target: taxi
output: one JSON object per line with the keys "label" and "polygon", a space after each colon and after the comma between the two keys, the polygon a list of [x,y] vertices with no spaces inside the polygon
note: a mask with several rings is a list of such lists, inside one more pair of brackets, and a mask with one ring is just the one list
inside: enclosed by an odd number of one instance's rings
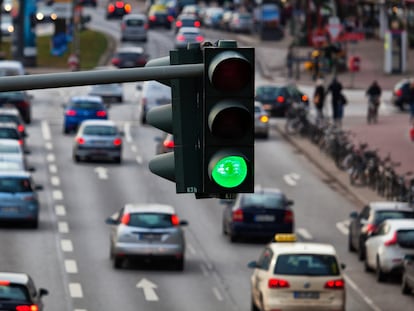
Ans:
{"label": "taxi", "polygon": [[247,267],[254,269],[251,279],[251,310],[263,311],[280,310],[304,310],[308,311],[317,310],[344,311],[346,293],[344,276],[342,271],[346,266],[339,263],[335,248],[329,244],[305,242],[297,242],[295,234],[276,234],[272,242],[266,245],[258,260],[249,263]]}

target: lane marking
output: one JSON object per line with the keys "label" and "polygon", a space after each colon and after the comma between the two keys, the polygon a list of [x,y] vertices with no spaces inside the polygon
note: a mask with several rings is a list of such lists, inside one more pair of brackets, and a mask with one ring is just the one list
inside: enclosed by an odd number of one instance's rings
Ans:
{"label": "lane marking", "polygon": [[131,149],[133,152],[137,152],[137,148],[134,144],[133,146],[132,144]]}
{"label": "lane marking", "polygon": [[55,164],[51,164],[50,163],[49,168],[50,173],[57,173],[57,166]]}
{"label": "lane marking", "polygon": [[337,228],[342,234],[347,235],[349,234],[349,223],[343,222],[337,222],[336,225]]}
{"label": "lane marking", "polygon": [[59,177],[55,176],[52,176],[51,179],[51,184],[54,186],[58,186],[60,185],[60,181]]}
{"label": "lane marking", "polygon": [[48,162],[54,162],[55,160],[55,155],[52,153],[48,153],[46,158]]}
{"label": "lane marking", "polygon": [[188,244],[187,247],[188,247],[188,251],[192,254],[195,255],[196,253],[196,251],[194,247],[190,244]]}
{"label": "lane marking", "polygon": [[209,272],[207,267],[203,264],[200,264],[200,269],[201,269],[204,276],[209,276]]}
{"label": "lane marking", "polygon": [[73,245],[71,240],[64,239],[62,240],[61,241],[61,247],[64,252],[73,252]]}
{"label": "lane marking", "polygon": [[77,264],[75,260],[67,259],[64,263],[66,272],[70,274],[77,274],[78,272]]}
{"label": "lane marking", "polygon": [[284,174],[283,178],[286,184],[288,184],[290,186],[296,186],[298,181],[299,181],[300,177],[300,175],[296,173],[295,173]]}
{"label": "lane marking", "polygon": [[52,192],[52,196],[55,201],[60,200],[64,199],[63,198],[63,195],[62,191],[58,190],[53,190]]}
{"label": "lane marking", "polygon": [[70,294],[72,298],[83,298],[83,293],[82,288],[80,283],[69,283],[69,288]]}
{"label": "lane marking", "polygon": [[214,295],[215,295],[217,300],[219,301],[223,301],[223,298],[219,290],[215,287],[212,288]]}
{"label": "lane marking", "polygon": [[137,155],[136,160],[139,165],[142,165],[143,161],[143,160],[141,156],[138,156]]}
{"label": "lane marking", "polygon": [[377,311],[381,311],[381,309],[373,303],[373,301],[367,296],[364,293],[361,289],[361,288],[356,285],[357,284],[353,282],[350,277],[348,277],[345,273],[344,277],[346,281],[347,284],[351,286],[354,290],[373,310]]}
{"label": "lane marking", "polygon": [[66,210],[64,206],[62,205],[56,205],[55,207],[55,211],[56,215],[61,216],[65,216],[66,214]]}
{"label": "lane marking", "polygon": [[146,300],[149,301],[158,301],[159,299],[155,291],[155,290],[157,287],[158,286],[154,283],[144,278],[145,279],[140,280],[136,285],[137,288],[142,289]]}
{"label": "lane marking", "polygon": [[67,222],[63,221],[59,222],[58,223],[58,231],[61,233],[69,233],[69,226]]}
{"label": "lane marking", "polygon": [[47,122],[48,121],[42,121],[41,126],[42,135],[44,139],[45,140],[47,141],[51,139],[51,135],[50,128]]}
{"label": "lane marking", "polygon": [[314,237],[310,234],[309,230],[308,232],[305,228],[299,228],[296,230],[299,235],[303,238],[307,240],[312,240],[313,238]]}
{"label": "lane marking", "polygon": [[46,142],[45,145],[46,149],[49,150],[53,150],[53,144],[50,142]]}
{"label": "lane marking", "polygon": [[129,122],[126,122],[124,125],[124,129],[126,141],[130,143],[131,141],[132,143],[131,129],[130,131],[131,125]]}

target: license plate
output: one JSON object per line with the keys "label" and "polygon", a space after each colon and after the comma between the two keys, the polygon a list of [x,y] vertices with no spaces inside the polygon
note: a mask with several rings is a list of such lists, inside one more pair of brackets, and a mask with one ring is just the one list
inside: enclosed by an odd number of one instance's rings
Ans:
{"label": "license plate", "polygon": [[273,215],[256,215],[255,217],[255,221],[262,222],[271,222],[275,221],[275,216]]}
{"label": "license plate", "polygon": [[319,292],[294,292],[294,298],[297,299],[319,299]]}

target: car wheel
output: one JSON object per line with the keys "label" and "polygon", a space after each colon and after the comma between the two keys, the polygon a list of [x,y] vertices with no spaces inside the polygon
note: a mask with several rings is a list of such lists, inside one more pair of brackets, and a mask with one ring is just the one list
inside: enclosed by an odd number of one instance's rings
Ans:
{"label": "car wheel", "polygon": [[223,235],[227,235],[228,233],[225,226],[225,224],[223,221],[222,226],[222,233]]}
{"label": "car wheel", "polygon": [[122,267],[124,260],[123,258],[115,257],[113,259],[113,266],[116,270],[117,269],[123,268]]}
{"label": "car wheel", "polygon": [[364,245],[362,241],[360,241],[358,251],[358,258],[361,262],[362,261],[365,259],[365,249]]}
{"label": "car wheel", "polygon": [[365,272],[371,272],[372,270],[369,266],[367,256],[365,256],[364,264],[364,268]]}
{"label": "car wheel", "polygon": [[410,295],[412,291],[412,290],[407,283],[406,278],[405,276],[404,278],[404,273],[402,277],[401,289],[401,293],[404,295]]}
{"label": "car wheel", "polygon": [[80,160],[80,156],[74,154],[73,157],[73,161],[77,163],[80,162],[81,158]]}
{"label": "car wheel", "polygon": [[68,128],[64,127],[63,129],[63,133],[65,134],[69,134],[69,132],[70,132]]}
{"label": "car wheel", "polygon": [[356,250],[352,243],[351,231],[350,233],[349,231],[348,238],[348,251],[351,252],[355,252]]}
{"label": "car wheel", "polygon": [[115,157],[114,161],[116,162],[114,163],[121,164],[122,160],[121,156],[117,156],[119,157]]}
{"label": "car wheel", "polygon": [[255,305],[254,300],[255,299],[251,298],[251,311],[260,311],[260,309]]}
{"label": "car wheel", "polygon": [[123,97],[118,97],[117,100],[117,102],[122,103],[123,101]]}
{"label": "car wheel", "polygon": [[38,222],[39,224],[38,217],[35,218],[35,219],[30,222],[30,228],[37,229],[38,227]]}
{"label": "car wheel", "polygon": [[228,235],[230,242],[233,243],[237,242],[238,238],[237,236],[229,232]]}
{"label": "car wheel", "polygon": [[376,271],[375,269],[376,274],[376,278],[377,282],[384,282],[386,279],[386,274],[382,271],[379,260],[377,257],[376,267]]}
{"label": "car wheel", "polygon": [[146,124],[146,117],[144,113],[143,113],[141,117],[141,124]]}
{"label": "car wheel", "polygon": [[183,257],[179,259],[178,258],[175,264],[175,267],[177,271],[183,271],[184,269],[184,259]]}

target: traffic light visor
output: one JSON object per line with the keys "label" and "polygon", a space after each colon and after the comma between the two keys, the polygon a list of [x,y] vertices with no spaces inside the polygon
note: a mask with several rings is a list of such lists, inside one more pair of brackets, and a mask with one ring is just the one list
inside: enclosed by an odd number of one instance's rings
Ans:
{"label": "traffic light visor", "polygon": [[248,60],[242,55],[233,51],[226,51],[216,55],[212,61],[208,73],[211,84],[218,90],[226,92],[232,92],[241,90],[252,80],[253,70],[252,66]]}
{"label": "traffic light visor", "polygon": [[243,183],[247,176],[248,170],[246,160],[242,156],[235,154],[230,153],[226,154],[222,153],[215,156],[212,160],[210,170],[210,175],[213,181],[220,186],[226,188],[233,188],[238,186]]}

